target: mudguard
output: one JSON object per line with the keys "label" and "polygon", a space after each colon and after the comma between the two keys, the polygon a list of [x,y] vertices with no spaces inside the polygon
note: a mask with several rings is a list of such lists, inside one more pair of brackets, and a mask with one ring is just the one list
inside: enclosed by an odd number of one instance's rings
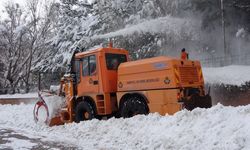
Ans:
{"label": "mudguard", "polygon": [[195,94],[190,97],[192,98],[186,99],[182,99],[182,101],[184,104],[184,108],[189,109],[187,110],[192,110],[198,107],[201,108],[211,108],[212,106],[212,100],[210,95],[208,94],[204,96],[201,96],[197,94]]}

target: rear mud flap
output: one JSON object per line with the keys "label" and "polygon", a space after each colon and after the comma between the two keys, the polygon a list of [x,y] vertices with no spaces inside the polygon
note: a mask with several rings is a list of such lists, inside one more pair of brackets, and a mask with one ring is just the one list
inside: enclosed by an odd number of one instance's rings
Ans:
{"label": "rear mud flap", "polygon": [[210,95],[200,96],[197,94],[193,95],[192,95],[190,99],[183,99],[182,101],[184,104],[184,108],[189,109],[187,110],[192,110],[198,107],[201,108],[208,108],[212,107],[212,102],[211,97]]}

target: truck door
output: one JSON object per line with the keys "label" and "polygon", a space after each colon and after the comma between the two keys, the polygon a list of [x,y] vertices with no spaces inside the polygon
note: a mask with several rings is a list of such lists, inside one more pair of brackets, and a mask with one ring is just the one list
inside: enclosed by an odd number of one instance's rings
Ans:
{"label": "truck door", "polygon": [[78,95],[85,95],[85,93],[98,93],[99,91],[99,89],[98,72],[96,55],[89,55],[91,56],[87,56],[82,59],[82,64],[81,62],[82,69],[81,81],[79,85],[78,86]]}

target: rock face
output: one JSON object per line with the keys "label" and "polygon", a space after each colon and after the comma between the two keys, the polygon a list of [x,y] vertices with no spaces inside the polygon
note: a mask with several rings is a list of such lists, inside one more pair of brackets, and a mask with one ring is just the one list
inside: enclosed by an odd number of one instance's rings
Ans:
{"label": "rock face", "polygon": [[214,104],[220,103],[227,106],[237,106],[250,104],[250,82],[248,82],[244,85],[240,86],[231,85],[219,84],[214,84],[206,85],[211,87],[211,91],[210,93],[212,97],[213,103]]}

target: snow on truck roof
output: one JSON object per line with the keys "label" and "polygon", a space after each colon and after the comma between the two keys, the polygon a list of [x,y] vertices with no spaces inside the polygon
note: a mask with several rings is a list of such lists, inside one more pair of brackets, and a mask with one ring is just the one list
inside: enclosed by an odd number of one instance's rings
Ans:
{"label": "snow on truck roof", "polygon": [[[182,60],[178,58],[172,57],[162,56],[157,57],[149,58],[135,61],[125,62],[127,63],[122,63],[119,67],[119,71],[126,72],[131,72],[131,69],[134,68],[139,68],[133,71],[136,72],[137,72],[141,69],[145,70],[160,70],[170,68],[172,68],[170,67],[174,65],[172,64],[180,64],[181,66],[181,62],[185,62],[183,63],[186,64],[191,65],[193,61],[195,65],[200,65],[199,61],[187,60]],[[147,69],[145,68],[146,66],[147,68]]]}
{"label": "snow on truck roof", "polygon": [[104,51],[105,52],[115,52],[116,51],[117,52],[118,51],[125,54],[126,53],[128,53],[128,51],[124,49],[120,48],[106,47],[102,47],[100,48],[94,49],[83,52],[78,53],[76,54],[76,58],[79,58],[86,55],[92,54],[98,52]]}
{"label": "snow on truck roof", "polygon": [[134,61],[132,61],[121,64],[123,67],[128,66],[134,66],[146,64],[151,63],[157,63],[171,61],[185,61],[183,62],[187,61],[185,62],[189,61],[197,63],[199,61],[193,60],[182,60],[178,58],[174,57],[166,56],[157,56],[159,57],[155,57],[143,59]]}

